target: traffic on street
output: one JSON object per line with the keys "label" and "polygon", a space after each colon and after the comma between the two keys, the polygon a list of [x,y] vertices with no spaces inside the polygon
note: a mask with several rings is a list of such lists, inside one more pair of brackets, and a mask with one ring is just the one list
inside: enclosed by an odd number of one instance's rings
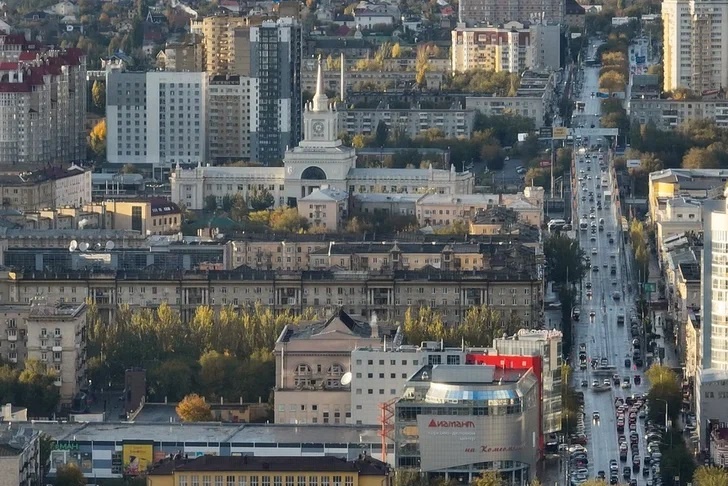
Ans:
{"label": "traffic on street", "polygon": [[[614,484],[660,486],[660,461],[659,444],[662,432],[655,426],[648,426],[646,416],[648,383],[643,374],[649,365],[641,325],[638,319],[628,255],[632,248],[626,246],[616,199],[618,195],[610,166],[612,157],[610,138],[596,135],[578,137],[574,140],[573,177],[573,220],[580,246],[586,256],[588,269],[579,289],[578,306],[573,312],[572,385],[578,393],[583,393],[583,410],[577,425],[576,437],[580,443],[569,447],[564,470],[569,484],[578,485],[589,479],[599,478]],[[598,129],[601,99],[593,95],[598,89],[599,67],[584,67],[578,101],[583,108],[574,117],[571,126]],[[598,45],[589,46],[589,56],[595,56]]]}

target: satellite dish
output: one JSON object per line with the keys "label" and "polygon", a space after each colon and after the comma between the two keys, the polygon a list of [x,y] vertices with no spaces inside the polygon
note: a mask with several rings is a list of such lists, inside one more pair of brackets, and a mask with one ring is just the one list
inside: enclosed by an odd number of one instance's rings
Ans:
{"label": "satellite dish", "polygon": [[105,247],[106,250],[109,251],[113,250],[115,247],[115,245],[113,241],[110,240],[106,242]]}
{"label": "satellite dish", "polygon": [[86,252],[89,248],[90,247],[89,243],[85,242],[83,242],[79,244],[78,247],[81,252]]}
{"label": "satellite dish", "polygon": [[100,242],[99,242],[95,244],[95,249],[97,250],[101,250],[102,248],[102,246]]}
{"label": "satellite dish", "polygon": [[341,377],[340,381],[341,385],[345,386],[350,384],[352,380],[352,374],[351,372],[347,372]]}
{"label": "satellite dish", "polygon": [[78,243],[76,240],[72,240],[69,245],[69,251],[72,252],[76,251],[78,248]]}

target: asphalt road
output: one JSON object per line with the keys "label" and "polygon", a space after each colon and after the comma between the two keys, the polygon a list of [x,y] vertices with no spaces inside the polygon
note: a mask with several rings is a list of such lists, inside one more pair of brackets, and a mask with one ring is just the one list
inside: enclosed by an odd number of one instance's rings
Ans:
{"label": "asphalt road", "polygon": [[[609,460],[618,460],[619,484],[627,483],[622,476],[623,467],[632,463],[619,461],[618,435],[616,425],[615,398],[646,393],[648,388],[642,369],[625,366],[625,357],[633,357],[629,321],[634,309],[634,298],[627,290],[628,270],[624,252],[632,250],[624,245],[619,229],[619,220],[614,204],[606,205],[600,210],[596,209],[594,219],[589,219],[591,208],[596,205],[596,200],[603,198],[602,177],[596,152],[592,152],[592,161],[577,156],[575,163],[576,175],[584,169],[583,182],[576,182],[579,186],[574,219],[575,223],[585,215],[590,224],[604,218],[604,231],[596,231],[593,242],[591,228],[579,232],[580,245],[591,259],[591,264],[597,267],[597,271],[589,271],[583,282],[582,295],[581,318],[574,326],[574,361],[573,386],[585,394],[585,432],[587,436],[588,463],[589,477],[596,477],[598,471],[604,471],[609,479]],[[592,358],[606,358],[609,365],[615,366],[620,379],[628,377],[632,386],[628,389],[612,386],[606,391],[592,391],[592,381],[597,379],[601,383],[606,378],[612,379],[610,375],[597,375],[588,365],[586,370],[579,370],[578,355],[580,343],[585,343],[589,362]],[[584,68],[584,81],[580,99],[586,103],[585,114],[592,114],[590,121],[598,128],[599,120],[599,100],[590,96],[598,87],[598,68]],[[641,459],[645,456],[644,429],[644,420],[638,420],[637,425],[640,436],[639,450]],[[647,480],[641,471],[630,476],[641,485],[645,485]],[[595,194],[595,202],[582,201],[582,195],[591,192]],[[617,315],[625,315],[625,326],[617,326]],[[610,275],[609,266],[614,262],[618,268],[615,276]],[[641,375],[642,385],[634,385],[634,375]],[[595,410],[600,413],[600,421],[592,421],[592,414]],[[593,297],[587,297],[587,286],[589,282]],[[581,388],[581,380],[587,380],[588,388]],[[612,235],[615,243],[609,244],[608,232]],[[614,299],[613,292],[619,293],[619,299]],[[625,435],[629,437],[630,430],[626,426]],[[609,180],[609,187],[613,187],[615,181]],[[590,318],[590,312],[594,312],[594,317]],[[588,165],[592,171],[587,172]],[[582,184],[587,188],[583,191]]]}

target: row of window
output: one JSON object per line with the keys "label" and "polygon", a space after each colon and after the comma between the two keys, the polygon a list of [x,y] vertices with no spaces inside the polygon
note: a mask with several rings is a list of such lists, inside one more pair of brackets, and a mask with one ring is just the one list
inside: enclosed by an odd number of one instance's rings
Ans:
{"label": "row of window", "polygon": [[[196,473],[177,473],[179,486],[284,486],[284,477],[279,475],[269,476],[221,474],[217,474],[213,475],[205,474],[200,475]],[[354,486],[354,477],[350,475],[343,476],[339,475],[333,476],[306,476],[302,475],[294,476],[285,476],[285,486]]]}

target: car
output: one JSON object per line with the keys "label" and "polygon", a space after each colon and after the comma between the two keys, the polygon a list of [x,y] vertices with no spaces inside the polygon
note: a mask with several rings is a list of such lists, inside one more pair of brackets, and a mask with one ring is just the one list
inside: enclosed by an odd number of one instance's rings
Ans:
{"label": "car", "polygon": [[599,422],[600,420],[600,415],[598,411],[594,411],[592,414],[592,420],[595,422]]}
{"label": "car", "polygon": [[599,386],[599,381],[597,380],[593,380],[592,383],[592,387],[596,387]]}
{"label": "car", "polygon": [[588,381],[586,380],[581,380],[581,387],[585,388],[588,387]]}
{"label": "car", "polygon": [[610,460],[609,465],[609,467],[610,471],[615,472],[617,472],[619,467],[617,461],[613,459],[614,460]]}
{"label": "car", "polygon": [[621,298],[621,293],[618,291],[614,291],[612,295],[613,299],[616,300],[620,300]]}
{"label": "car", "polygon": [[631,469],[629,466],[625,466],[623,469],[623,477],[625,480],[629,480],[631,477]]}
{"label": "car", "polygon": [[604,379],[603,384],[605,385],[603,386],[610,387],[611,385],[611,383],[609,379]]}
{"label": "car", "polygon": [[593,265],[592,268],[592,272],[598,272],[599,270],[599,269],[598,265]]}
{"label": "car", "polygon": [[587,290],[586,294],[588,298],[591,298],[593,295],[592,290]]}
{"label": "car", "polygon": [[641,379],[640,375],[635,375],[634,377],[634,381],[635,385],[640,385],[641,383]]}
{"label": "car", "polygon": [[593,288],[592,287],[592,285],[591,281],[588,281],[586,284],[586,288],[589,289]]}
{"label": "car", "polygon": [[593,233],[590,237],[590,241],[592,242],[596,242],[596,235],[594,234]]}
{"label": "car", "polygon": [[610,478],[610,485],[617,485],[619,481],[619,479],[617,475],[611,475]]}
{"label": "car", "polygon": [[629,483],[629,486],[637,486],[637,480],[635,479],[631,479]]}
{"label": "car", "polygon": [[[646,467],[644,469],[643,467],[642,473],[643,477],[648,477],[650,473],[650,469]],[[648,486],[650,486],[649,483],[648,481]]]}
{"label": "car", "polygon": [[597,255],[598,253],[598,252],[597,248],[593,247],[595,248],[592,248],[591,253],[593,255]]}
{"label": "car", "polygon": [[593,318],[594,316],[595,318],[595,312],[596,311],[592,310],[589,312],[589,316]]}
{"label": "car", "polygon": [[606,479],[606,474],[604,470],[600,470],[599,472],[598,470],[597,476],[599,479],[604,480]]}
{"label": "car", "polygon": [[624,363],[625,368],[630,368],[631,366],[631,360],[629,358],[625,358]]}

